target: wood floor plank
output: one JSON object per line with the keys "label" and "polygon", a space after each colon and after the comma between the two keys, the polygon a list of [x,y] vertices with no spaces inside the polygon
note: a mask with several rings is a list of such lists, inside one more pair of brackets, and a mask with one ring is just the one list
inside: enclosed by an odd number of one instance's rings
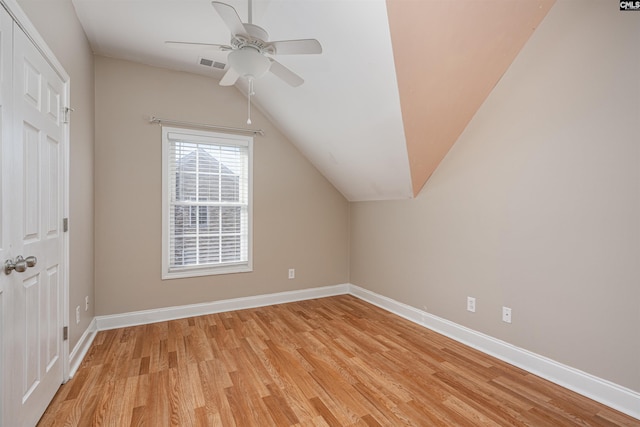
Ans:
{"label": "wood floor plank", "polygon": [[209,315],[99,332],[74,378],[62,386],[40,421],[39,426],[125,426],[180,427],[203,426],[244,427],[287,426],[514,426],[518,427],[571,426],[640,426],[637,420],[396,316],[351,296],[340,296]]}
{"label": "wood floor plank", "polygon": [[294,425],[299,422],[298,418],[281,392],[276,386],[269,385],[270,394],[262,398],[276,425]]}

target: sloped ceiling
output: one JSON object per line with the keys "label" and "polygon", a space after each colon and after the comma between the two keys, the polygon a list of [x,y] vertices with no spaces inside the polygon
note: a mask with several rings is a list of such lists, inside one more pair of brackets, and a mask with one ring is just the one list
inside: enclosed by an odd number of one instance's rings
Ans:
{"label": "sloped ceiling", "polygon": [[[253,22],[270,32],[270,40],[317,38],[323,45],[322,55],[278,56],[278,60],[306,79],[302,87],[292,88],[270,74],[256,82],[254,103],[350,201],[410,198],[417,194],[552,5],[554,0],[363,0],[357,1],[307,0],[253,0]],[[212,43],[229,43],[230,34],[208,0],[72,0],[78,17],[96,54],[210,76],[214,85],[225,72],[198,64],[201,57],[226,64],[226,53],[212,50],[180,50],[168,48],[163,41],[172,40]],[[246,23],[248,14],[247,0],[227,0]],[[246,126],[242,123],[217,123],[213,116],[211,123],[232,126]],[[241,80],[237,88],[246,93],[246,87]]]}

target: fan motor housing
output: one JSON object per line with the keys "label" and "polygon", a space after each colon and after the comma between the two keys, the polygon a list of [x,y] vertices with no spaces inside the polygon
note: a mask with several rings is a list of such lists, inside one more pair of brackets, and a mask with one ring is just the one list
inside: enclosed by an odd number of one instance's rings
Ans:
{"label": "fan motor housing", "polygon": [[244,26],[248,34],[236,34],[231,40],[231,44],[235,49],[239,49],[243,47],[251,47],[258,50],[261,53],[275,54],[275,50],[267,41],[269,36],[266,30],[256,25],[252,24],[244,23]]}

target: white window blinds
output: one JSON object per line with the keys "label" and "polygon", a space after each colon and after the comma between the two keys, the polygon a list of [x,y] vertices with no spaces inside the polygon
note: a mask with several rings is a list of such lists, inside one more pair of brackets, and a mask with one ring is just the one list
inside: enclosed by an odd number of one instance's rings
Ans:
{"label": "white window blinds", "polygon": [[166,235],[164,248],[165,254],[164,276],[169,277],[173,276],[182,277],[194,275],[215,274],[250,270],[250,185],[251,181],[250,160],[251,138],[247,137],[199,131],[188,132],[163,128],[164,159],[165,169],[164,202]]}

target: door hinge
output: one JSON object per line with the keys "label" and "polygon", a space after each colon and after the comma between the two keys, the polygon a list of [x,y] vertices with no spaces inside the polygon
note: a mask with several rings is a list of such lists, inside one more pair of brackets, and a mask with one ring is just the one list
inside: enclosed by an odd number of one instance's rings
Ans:
{"label": "door hinge", "polygon": [[68,218],[63,218],[63,232],[68,232],[69,227],[69,223]]}
{"label": "door hinge", "polygon": [[63,329],[63,339],[64,341],[68,340],[68,326],[64,326]]}
{"label": "door hinge", "polygon": [[67,124],[70,120],[70,113],[74,111],[74,109],[69,107],[64,107],[63,110],[63,123]]}

